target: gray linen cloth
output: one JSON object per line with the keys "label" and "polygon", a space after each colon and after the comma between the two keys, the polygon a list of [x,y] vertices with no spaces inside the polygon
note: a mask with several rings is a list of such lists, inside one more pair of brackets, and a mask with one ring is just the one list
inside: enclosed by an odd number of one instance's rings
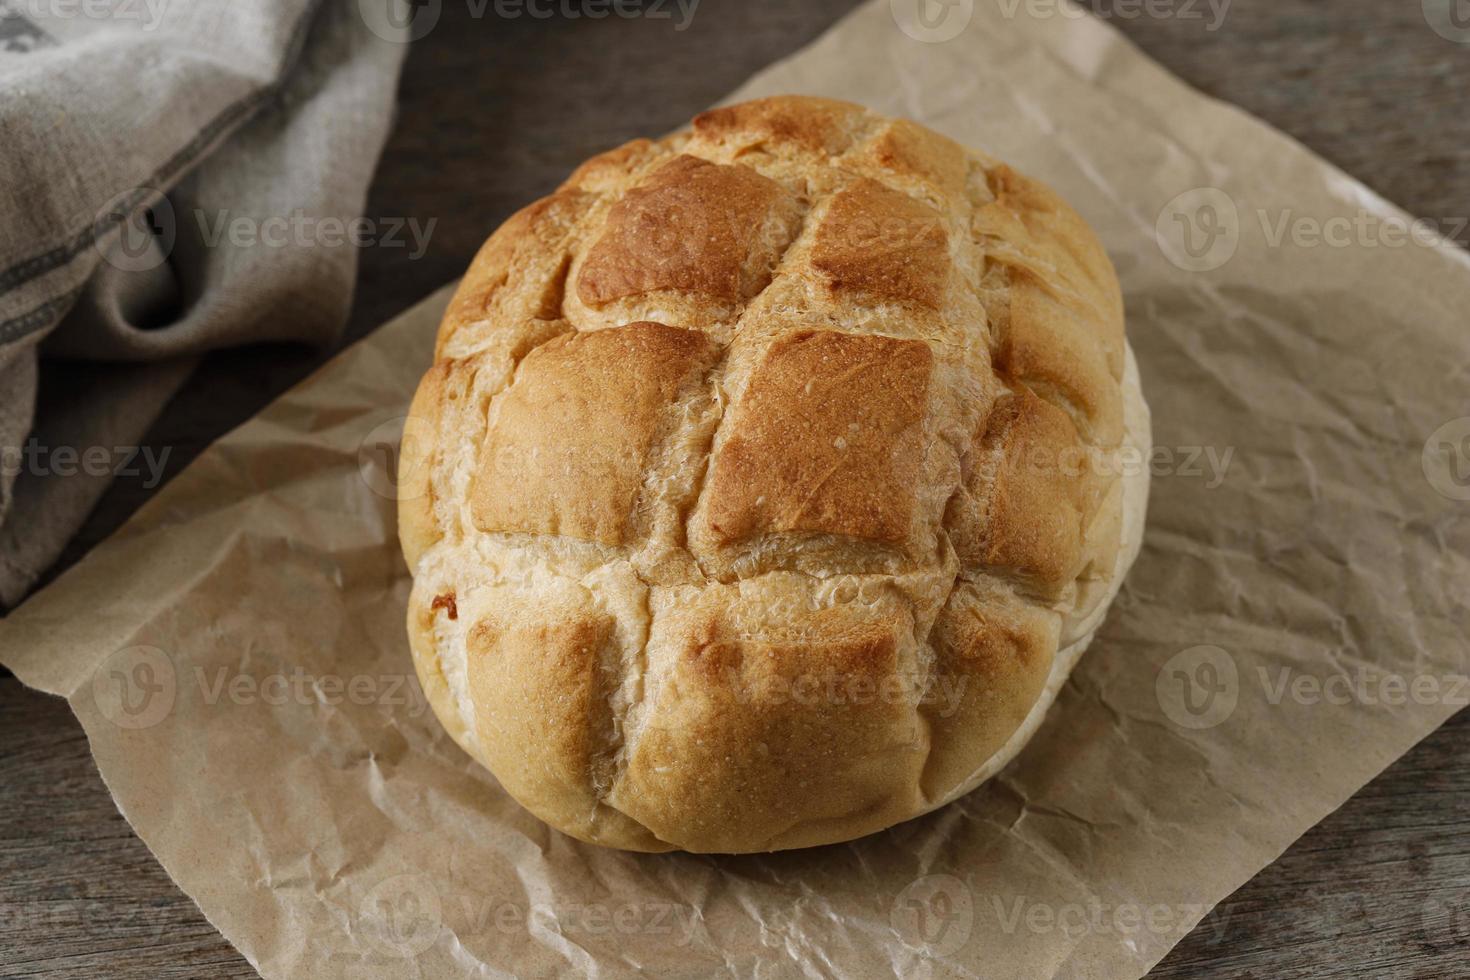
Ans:
{"label": "gray linen cloth", "polygon": [[[260,340],[332,344],[346,319],[357,265],[349,221],[360,215],[372,172],[387,136],[409,18],[398,16],[388,0],[0,0],[0,609],[16,604],[55,559],[120,467],[140,465],[131,451],[203,352]],[[49,357],[93,361],[77,391],[38,391],[38,362]]]}

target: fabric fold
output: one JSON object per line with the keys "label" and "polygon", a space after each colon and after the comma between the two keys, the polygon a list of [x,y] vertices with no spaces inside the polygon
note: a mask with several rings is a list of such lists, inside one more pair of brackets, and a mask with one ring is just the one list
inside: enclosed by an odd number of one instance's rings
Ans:
{"label": "fabric fold", "polygon": [[[57,556],[110,482],[107,473],[80,479],[38,462],[63,431],[76,453],[136,445],[202,353],[254,342],[302,342],[326,349],[336,342],[350,306],[358,259],[351,236],[339,232],[360,216],[373,171],[389,130],[398,74],[407,45],[366,22],[354,5],[295,0],[246,5],[217,0],[186,5],[113,2],[107,18],[37,17],[0,2],[0,192],[0,378],[0,443],[13,461],[0,488],[0,606],[16,604]],[[64,404],[70,420],[56,424],[35,409],[37,361],[45,359],[87,360],[118,374],[118,382],[71,386]]]}

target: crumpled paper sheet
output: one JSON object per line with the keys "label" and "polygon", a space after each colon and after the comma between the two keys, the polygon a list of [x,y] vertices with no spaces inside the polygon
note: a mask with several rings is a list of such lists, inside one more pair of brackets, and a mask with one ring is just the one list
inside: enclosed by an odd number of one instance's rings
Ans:
{"label": "crumpled paper sheet", "polygon": [[1470,259],[1442,243],[1325,245],[1274,237],[1280,222],[1362,215],[1383,224],[1402,214],[1265,125],[1188,90],[1095,19],[1027,14],[1035,5],[975,4],[968,27],[943,43],[917,42],[897,26],[901,1],[874,0],[803,52],[759,75],[734,97],[789,91],[836,95],[916,118],[1052,182],[1099,230],[1120,271],[1158,446],[1145,549],[1101,632],[1030,747],[992,783],[939,812],[851,844],[761,857],[647,856],[597,850],[550,831],[511,802],[440,730],[413,682],[402,619],[409,581],[395,538],[392,469],[397,433],[448,293],[440,292],[346,353],[205,454],[108,543],[0,625],[5,660],[27,684],[70,697],[121,810],[184,890],[267,978],[596,975],[1139,977],[1222,899],[1464,703],[1470,559],[1470,419],[1465,421]]}

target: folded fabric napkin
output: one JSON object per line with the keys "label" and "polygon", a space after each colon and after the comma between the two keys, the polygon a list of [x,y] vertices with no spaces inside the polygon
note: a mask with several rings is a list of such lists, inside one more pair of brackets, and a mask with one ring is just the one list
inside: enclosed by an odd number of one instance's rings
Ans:
{"label": "folded fabric napkin", "polygon": [[[399,70],[407,45],[406,18],[369,16],[367,4],[318,0],[0,0],[0,608],[14,605],[52,562],[106,488],[120,447],[136,444],[203,352],[247,342],[292,340],[330,346],[345,322],[357,266],[350,221],[361,213],[370,177],[388,132]],[[97,361],[84,390],[38,393],[39,362],[47,357]]]}

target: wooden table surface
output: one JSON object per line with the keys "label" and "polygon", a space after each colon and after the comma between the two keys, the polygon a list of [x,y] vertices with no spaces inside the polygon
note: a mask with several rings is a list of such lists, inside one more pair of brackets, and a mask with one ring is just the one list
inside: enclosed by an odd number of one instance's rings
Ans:
{"label": "wooden table surface", "polygon": [[[411,261],[402,249],[366,249],[348,340],[363,334],[461,271],[486,233],[518,206],[547,191],[582,157],[630,137],[672,129],[761,67],[807,43],[851,6],[851,0],[705,0],[683,32],[674,20],[471,19],[467,2],[444,0],[441,23],[410,53],[402,85],[400,116],[370,195],[369,217],[438,219],[426,255]],[[1470,46],[1432,30],[1424,8],[1457,4],[1462,21],[1470,21],[1466,0],[1197,0],[1093,0],[1146,51],[1193,85],[1262,117],[1411,212],[1451,223],[1470,213]],[[1160,978],[1470,978],[1470,712],[1463,712],[1364,789],[1217,909],[1151,976]],[[166,876],[115,809],[91,761],[84,735],[63,702],[27,691],[9,676],[0,679],[0,977],[95,978],[230,978],[256,975]],[[283,347],[264,347],[212,357],[151,433],[149,444],[172,447],[171,473],[320,362],[321,354]],[[110,533],[149,493],[133,481],[122,481],[104,499],[64,564]],[[1215,31],[1211,9],[1226,13]]]}

